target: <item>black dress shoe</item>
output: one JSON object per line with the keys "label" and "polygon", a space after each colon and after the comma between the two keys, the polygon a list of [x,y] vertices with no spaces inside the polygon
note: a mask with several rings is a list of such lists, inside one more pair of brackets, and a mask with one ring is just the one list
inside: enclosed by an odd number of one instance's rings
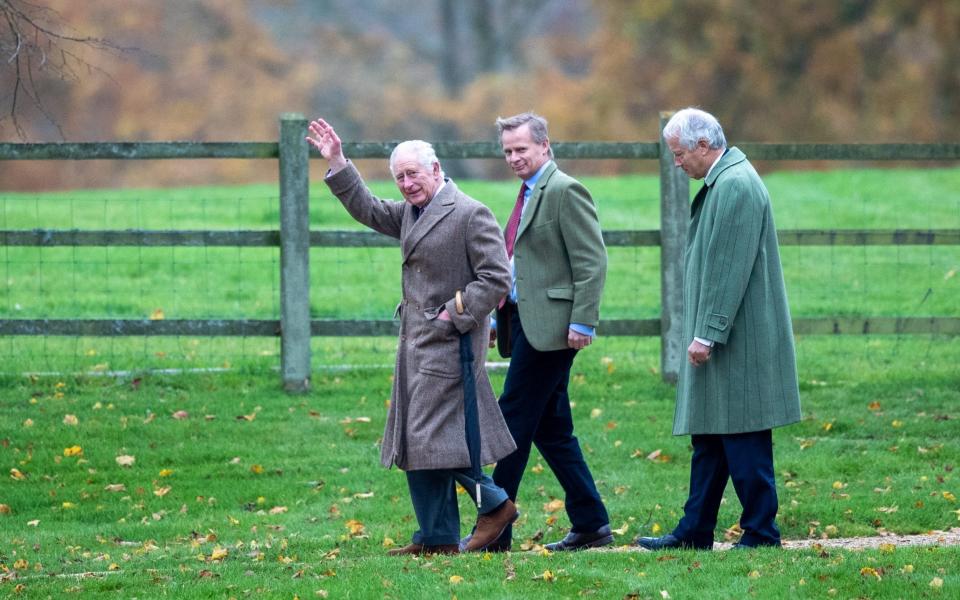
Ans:
{"label": "black dress shoe", "polygon": [[669,549],[688,549],[707,550],[712,549],[713,544],[699,543],[695,543],[675,537],[672,533],[659,537],[639,537],[635,540],[637,545],[646,549],[654,551]]}
{"label": "black dress shoe", "polygon": [[545,545],[546,549],[554,552],[559,551],[575,551],[592,548],[596,548],[608,545],[612,543],[614,538],[609,525],[605,525],[595,531],[584,533],[577,533],[570,531],[561,541]]}

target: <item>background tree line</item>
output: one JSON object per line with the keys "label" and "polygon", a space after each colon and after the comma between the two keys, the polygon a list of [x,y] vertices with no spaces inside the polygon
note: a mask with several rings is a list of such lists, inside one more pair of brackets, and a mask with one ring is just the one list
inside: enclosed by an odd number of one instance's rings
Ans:
{"label": "background tree line", "polygon": [[[653,140],[656,136],[659,110],[694,104],[716,113],[735,141],[933,141],[956,139],[960,117],[960,6],[956,0],[787,0],[763,4],[747,0],[433,0],[411,3],[378,0],[0,0],[0,138],[4,141],[276,140],[277,114],[292,111],[328,117],[351,140],[420,138],[458,140],[492,139],[494,117],[532,108],[548,117],[554,140]],[[148,164],[88,163],[0,162],[0,176],[6,189],[42,189],[59,186],[154,185],[272,180],[276,165],[251,161],[158,161]],[[612,172],[638,168],[636,163],[605,161],[596,168]],[[503,169],[487,162],[476,175],[507,175]]]}

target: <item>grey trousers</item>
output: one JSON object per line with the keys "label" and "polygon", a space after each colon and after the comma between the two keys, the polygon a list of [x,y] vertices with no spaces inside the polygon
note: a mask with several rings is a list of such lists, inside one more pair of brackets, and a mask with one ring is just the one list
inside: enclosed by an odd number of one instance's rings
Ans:
{"label": "grey trousers", "polygon": [[[469,473],[469,469],[458,469],[416,470],[406,472],[410,494],[419,527],[412,537],[413,543],[431,546],[460,543],[460,521],[455,482],[457,482],[467,490],[467,494],[475,503],[476,481]],[[492,478],[484,473],[479,481],[480,485],[481,506],[478,512],[483,515],[492,512],[508,499],[507,493],[493,482]]]}

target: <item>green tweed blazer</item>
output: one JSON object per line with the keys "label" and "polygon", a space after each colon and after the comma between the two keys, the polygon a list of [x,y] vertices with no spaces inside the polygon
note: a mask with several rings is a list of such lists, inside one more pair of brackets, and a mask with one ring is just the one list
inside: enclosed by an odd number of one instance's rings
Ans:
{"label": "green tweed blazer", "polygon": [[768,191],[755,170],[740,149],[730,148],[705,179],[703,188],[694,200],[685,256],[683,330],[686,345],[696,336],[715,342],[709,361],[696,368],[684,359],[679,378],[673,434],[731,434],[764,430],[797,422],[801,416],[792,326]]}
{"label": "green tweed blazer", "polygon": [[531,194],[519,225],[515,244],[514,259],[519,310],[524,334],[532,346],[539,351],[553,351],[567,348],[568,327],[572,322],[594,327],[598,326],[600,302],[606,275],[607,257],[595,206],[589,192],[580,182],[561,171],[552,161],[543,172]]}

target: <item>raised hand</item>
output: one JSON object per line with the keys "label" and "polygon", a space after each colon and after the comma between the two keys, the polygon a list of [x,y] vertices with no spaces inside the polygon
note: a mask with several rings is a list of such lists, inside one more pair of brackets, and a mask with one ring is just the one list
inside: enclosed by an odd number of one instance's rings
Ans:
{"label": "raised hand", "polygon": [[337,171],[345,166],[347,161],[342,151],[342,144],[339,137],[331,125],[322,119],[318,119],[311,122],[308,127],[310,134],[306,138],[309,144],[318,150],[323,157],[327,160],[332,171]]}

